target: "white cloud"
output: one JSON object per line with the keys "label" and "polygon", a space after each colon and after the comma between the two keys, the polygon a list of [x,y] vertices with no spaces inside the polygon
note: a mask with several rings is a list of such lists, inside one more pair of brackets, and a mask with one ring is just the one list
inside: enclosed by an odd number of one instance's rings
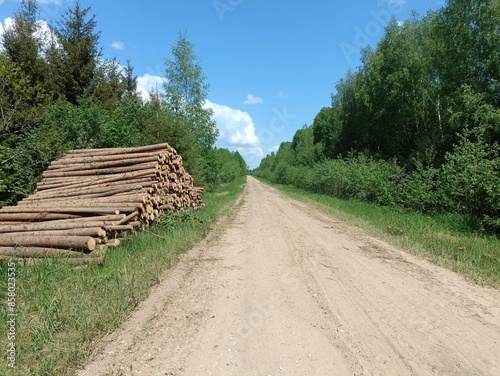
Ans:
{"label": "white cloud", "polygon": [[287,99],[289,97],[289,93],[285,92],[284,92],[280,90],[277,94],[277,98],[282,99]]}
{"label": "white cloud", "polygon": [[235,109],[208,101],[204,106],[213,110],[213,120],[216,121],[220,134],[218,144],[223,147],[226,147],[232,150],[237,150],[245,157],[263,156],[263,151],[258,137],[255,133],[256,128],[250,115],[246,112]]}
{"label": "white cloud", "polygon": [[[42,51],[49,47],[51,42],[57,39],[54,33],[49,26],[46,21],[38,20],[37,25],[36,31],[34,33],[34,37],[39,40],[42,44]],[[0,21],[0,40],[1,40],[5,31],[13,27],[14,22],[14,18],[6,18],[3,23]],[[0,51],[4,48],[0,43]]]}
{"label": "white cloud", "polygon": [[12,27],[14,21],[13,18],[5,18],[3,24],[1,21],[0,24],[0,37],[1,39],[6,30]]}
{"label": "white cloud", "polygon": [[[245,157],[263,157],[264,155],[259,138],[255,133],[256,129],[251,116],[246,112],[231,108],[227,106],[217,104],[206,100],[205,107],[213,110],[212,118],[217,124],[220,135],[217,143],[220,147],[224,147],[233,151],[237,150]],[[166,80],[164,77],[156,76],[147,73],[137,78],[137,88],[144,101],[150,98],[149,94],[151,90],[158,91],[160,94],[164,92],[163,84]]]}
{"label": "white cloud", "polygon": [[391,6],[397,6],[401,7],[405,5],[408,1],[409,0],[381,0],[383,1],[379,1],[379,6],[383,6],[383,4],[387,4]]}
{"label": "white cloud", "polygon": [[163,93],[164,89],[163,88],[163,84],[166,80],[164,77],[156,76],[147,73],[137,78],[137,89],[141,96],[143,100],[148,100],[150,97],[149,93],[153,90],[155,92]]}
{"label": "white cloud", "polygon": [[270,147],[268,153],[276,152],[275,153],[279,150],[279,145],[274,145],[276,146],[272,146],[271,149]]}
{"label": "white cloud", "polygon": [[42,42],[42,50],[44,50],[49,47],[50,47],[51,42],[56,41],[56,43],[60,48],[60,44],[57,41],[57,36],[49,26],[46,21],[40,20],[38,21],[37,22],[37,29],[34,34],[35,38],[36,38]]}
{"label": "white cloud", "polygon": [[112,41],[111,47],[116,50],[124,50],[125,48],[125,46],[123,42],[119,41],[114,41],[113,43]]}
{"label": "white cloud", "polygon": [[247,95],[247,99],[244,103],[244,104],[249,105],[253,105],[263,103],[263,99],[255,96],[253,94],[249,94]]}

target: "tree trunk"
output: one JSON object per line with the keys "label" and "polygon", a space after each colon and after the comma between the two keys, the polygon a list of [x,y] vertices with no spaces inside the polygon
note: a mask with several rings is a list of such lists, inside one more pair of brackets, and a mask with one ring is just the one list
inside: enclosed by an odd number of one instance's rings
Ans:
{"label": "tree trunk", "polygon": [[2,234],[0,237],[0,246],[7,246],[11,247],[16,246],[29,246],[42,247],[65,248],[84,249],[90,251],[95,250],[96,242],[94,238],[86,236],[25,236],[25,234]]}

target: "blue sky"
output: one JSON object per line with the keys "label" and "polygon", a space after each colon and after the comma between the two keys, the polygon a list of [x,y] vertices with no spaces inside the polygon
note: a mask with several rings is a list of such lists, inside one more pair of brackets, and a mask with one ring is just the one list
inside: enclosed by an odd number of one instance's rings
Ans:
{"label": "blue sky", "polygon": [[[338,1],[314,0],[310,1],[258,0],[155,0],[133,1],[81,0],[82,6],[90,6],[97,18],[104,58],[116,57],[124,65],[129,58],[139,78],[139,84],[145,95],[152,88],[161,86],[161,80],[164,75],[164,58],[169,58],[171,49],[180,31],[186,32],[189,40],[193,42],[210,86],[207,106],[212,108],[221,134],[218,146],[240,151],[251,168],[257,167],[261,159],[285,141],[290,141],[295,131],[306,124],[310,125],[318,111],[329,104],[337,82],[344,77],[348,69],[355,69],[359,64],[359,49],[369,44],[374,47],[383,34],[383,27],[391,16],[403,22],[415,10],[422,14],[445,6],[444,0],[374,0]],[[40,19],[49,22],[57,20],[73,1],[67,0],[39,0]],[[19,0],[0,0],[0,34],[19,5]]]}

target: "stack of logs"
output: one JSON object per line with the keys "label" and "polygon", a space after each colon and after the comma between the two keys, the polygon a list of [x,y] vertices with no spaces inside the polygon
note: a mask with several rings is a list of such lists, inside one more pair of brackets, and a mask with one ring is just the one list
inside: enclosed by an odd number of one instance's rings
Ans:
{"label": "stack of logs", "polygon": [[21,201],[17,205],[0,209],[0,259],[14,256],[26,258],[57,255],[66,255],[64,261],[77,263],[104,262],[103,255],[109,246],[119,245],[119,238],[138,228],[143,228],[157,221],[161,213],[169,213],[190,208],[198,208],[203,205],[200,196],[202,189],[193,186],[193,178],[183,169],[181,156],[167,144],[160,144],[134,148],[74,150],[51,164],[43,174],[43,179],[37,186],[35,194]]}

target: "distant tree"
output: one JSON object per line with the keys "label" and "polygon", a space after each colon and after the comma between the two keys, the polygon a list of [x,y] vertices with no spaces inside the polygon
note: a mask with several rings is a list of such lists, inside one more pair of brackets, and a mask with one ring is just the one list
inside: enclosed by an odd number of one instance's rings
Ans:
{"label": "distant tree", "polygon": [[6,30],[3,36],[3,47],[7,58],[21,68],[24,73],[28,76],[33,85],[43,80],[45,65],[43,60],[40,55],[42,50],[42,42],[35,34],[39,28],[36,19],[38,7],[36,0],[22,0],[20,5],[14,17],[13,25]]}
{"label": "distant tree", "polygon": [[78,98],[84,94],[89,89],[96,74],[101,56],[101,50],[99,47],[100,32],[96,31],[97,24],[95,15],[90,16],[91,7],[86,8],[82,8],[79,0],[77,0],[72,8],[69,8],[62,18],[56,31],[58,36],[58,40],[62,47],[61,67],[60,76],[61,91],[68,101],[74,104],[78,104]]}
{"label": "distant tree", "polygon": [[339,149],[338,145],[341,131],[342,131],[342,123],[338,118],[339,106],[332,104],[332,107],[323,107],[315,117],[312,125],[313,139],[315,144],[321,145],[321,154],[329,158],[333,158],[339,155]]}
{"label": "distant tree", "polygon": [[28,75],[16,64],[10,61],[4,56],[0,54],[0,144],[11,147],[15,147],[18,137],[39,125],[43,117],[43,112],[44,108],[48,103],[48,98],[40,84],[33,85]]}
{"label": "distant tree", "polygon": [[448,0],[447,5],[438,12],[433,22],[433,33],[436,45],[434,63],[438,68],[439,79],[443,84],[444,92],[446,96],[454,95],[464,83],[469,86],[475,91],[487,94],[487,100],[500,107],[500,35],[498,27],[500,23],[500,7],[497,0]]}
{"label": "distant tree", "polygon": [[320,145],[314,143],[314,133],[313,128],[306,125],[301,129],[297,130],[293,137],[291,146],[294,152],[295,156],[295,164],[305,166],[313,166],[314,163],[317,162],[320,156]]}
{"label": "distant tree", "polygon": [[218,131],[215,123],[211,118],[213,111],[204,107],[207,98],[209,87],[198,58],[194,52],[194,46],[187,38],[185,34],[180,33],[178,39],[172,49],[173,60],[165,59],[166,69],[166,81],[164,85],[166,101],[172,109],[174,114],[188,123],[192,130],[198,144],[205,149],[212,149],[218,136]]}
{"label": "distant tree", "polygon": [[97,67],[91,85],[88,90],[88,95],[98,100],[106,110],[112,111],[119,102],[119,101],[123,99],[127,91],[127,79],[125,70],[117,61],[115,57],[109,61],[104,62]]}
{"label": "distant tree", "polygon": [[402,24],[393,19],[386,29],[386,33],[379,44],[366,63],[366,85],[368,89],[371,118],[369,130],[370,134],[370,150],[385,158],[391,158],[396,157],[401,164],[408,165],[413,157],[420,155],[431,149],[435,150],[443,147],[440,143],[443,129],[439,129],[438,113],[435,105],[438,100],[438,87],[433,76],[433,70],[430,64],[429,53],[426,49],[426,41],[429,37],[426,19],[420,19],[415,16]]}
{"label": "distant tree", "polygon": [[134,74],[134,69],[133,67],[130,59],[128,59],[127,64],[124,69],[124,77],[125,95],[134,99],[139,99],[139,95],[137,89],[137,75]]}

